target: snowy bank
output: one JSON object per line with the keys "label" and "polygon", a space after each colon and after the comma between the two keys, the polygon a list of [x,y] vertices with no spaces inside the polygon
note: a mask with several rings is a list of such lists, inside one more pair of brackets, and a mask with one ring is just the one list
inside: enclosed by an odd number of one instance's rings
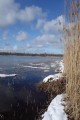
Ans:
{"label": "snowy bank", "polygon": [[[57,65],[59,66],[58,71],[59,73],[52,75],[50,75],[43,79],[43,83],[49,84],[48,85],[48,90],[50,87],[50,94],[51,92],[57,94],[55,93],[60,94],[62,95],[57,95],[52,101],[48,107],[47,111],[42,115],[42,120],[68,120],[67,116],[64,110],[65,103],[64,100],[64,94],[62,94],[65,89],[65,80],[61,78],[65,77],[63,75],[64,67],[63,60],[59,61],[56,61]],[[57,81],[58,79],[58,83]]]}
{"label": "snowy bank", "polygon": [[50,75],[44,78],[43,81],[44,83],[49,82],[55,81],[61,79],[63,77],[62,73],[57,73],[59,74]]}
{"label": "snowy bank", "polygon": [[59,66],[59,70],[58,68],[59,73],[52,75],[50,75],[44,78],[43,81],[44,83],[49,82],[55,81],[61,79],[63,76],[64,67],[63,60],[59,61],[61,62],[57,61],[55,62],[58,62]]}
{"label": "snowy bank", "polygon": [[0,77],[12,77],[16,76],[16,74],[0,74]]}
{"label": "snowy bank", "polygon": [[68,120],[66,113],[64,112],[64,108],[63,103],[65,105],[64,99],[64,95],[62,93],[61,95],[57,95],[52,101],[49,106],[47,110],[42,116],[42,120]]}

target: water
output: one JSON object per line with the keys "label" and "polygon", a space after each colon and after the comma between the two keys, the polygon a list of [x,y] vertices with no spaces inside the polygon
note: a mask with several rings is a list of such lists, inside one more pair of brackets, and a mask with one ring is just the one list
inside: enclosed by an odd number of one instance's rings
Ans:
{"label": "water", "polygon": [[54,65],[55,61],[63,59],[60,57],[43,57],[35,56],[37,57],[25,56],[0,56],[0,74],[16,74],[16,76],[11,77],[7,77],[1,78],[0,76],[0,119],[3,120],[35,120],[37,117],[39,111],[40,113],[41,108],[46,104],[47,99],[47,95],[38,91],[36,87],[36,84],[42,80],[43,80],[43,78],[51,74],[54,74],[55,72],[55,68],[56,66]]}

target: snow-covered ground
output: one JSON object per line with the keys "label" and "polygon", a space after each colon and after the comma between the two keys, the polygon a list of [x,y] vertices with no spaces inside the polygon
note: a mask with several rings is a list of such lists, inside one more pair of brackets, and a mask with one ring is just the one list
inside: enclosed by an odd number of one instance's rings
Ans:
{"label": "snow-covered ground", "polygon": [[[64,94],[60,94],[62,95],[57,95],[52,101],[48,107],[47,111],[42,115],[42,120],[68,120],[67,116],[64,110],[65,103],[64,100]],[[49,82],[55,81],[58,80],[63,77],[64,66],[63,61],[63,60],[59,61],[56,61],[56,62],[59,66],[59,70],[58,68],[59,73],[52,75],[50,75],[43,79],[43,81],[44,83]],[[51,64],[54,66],[55,66],[55,64]]]}
{"label": "snow-covered ground", "polygon": [[61,79],[63,77],[62,73],[57,73],[59,74],[50,75],[43,79],[43,81],[44,83],[49,82],[55,81]]}
{"label": "snow-covered ground", "polygon": [[0,77],[12,77],[16,76],[16,74],[0,74]]}
{"label": "snow-covered ground", "polygon": [[65,106],[64,98],[64,94],[60,94],[62,95],[57,95],[52,101],[49,106],[47,110],[42,116],[42,120],[68,120],[67,116],[64,110],[64,104]]}

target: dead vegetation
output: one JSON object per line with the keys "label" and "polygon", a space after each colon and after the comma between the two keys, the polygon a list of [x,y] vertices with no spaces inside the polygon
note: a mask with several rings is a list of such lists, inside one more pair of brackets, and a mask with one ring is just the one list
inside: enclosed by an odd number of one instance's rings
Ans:
{"label": "dead vegetation", "polygon": [[50,82],[43,83],[43,82],[38,85],[39,90],[42,91],[43,91],[48,94],[49,98],[52,98],[59,94],[65,93],[66,87],[66,82],[65,78],[62,78],[62,79]]}
{"label": "dead vegetation", "polygon": [[[66,44],[66,49],[64,57],[64,62],[66,77],[66,86],[67,100],[68,104],[67,107],[68,105],[68,110],[70,117],[73,117],[74,119],[75,120],[80,120],[79,117],[80,119],[80,42],[79,38],[80,39],[76,32],[74,33],[76,34],[72,34],[72,38],[69,42],[68,40]],[[77,29],[78,25],[77,23],[75,30]],[[80,24],[79,25],[80,27]]]}
{"label": "dead vegetation", "polygon": [[65,49],[64,52],[65,50],[64,57],[64,69],[65,67],[64,71],[66,74],[66,91],[67,99],[66,97],[67,104],[67,108],[66,112],[68,113],[69,117],[70,120],[80,120],[80,0],[70,0],[69,3],[70,10],[69,13],[69,27],[68,24],[65,28],[64,33],[64,45]]}

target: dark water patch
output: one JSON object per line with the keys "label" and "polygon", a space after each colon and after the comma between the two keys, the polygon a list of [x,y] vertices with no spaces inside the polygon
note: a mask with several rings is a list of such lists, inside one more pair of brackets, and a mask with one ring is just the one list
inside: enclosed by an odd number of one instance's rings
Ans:
{"label": "dark water patch", "polygon": [[10,82],[14,80],[12,80],[10,81],[10,78],[6,78],[8,79],[4,80],[4,83],[3,80],[0,84],[0,111],[1,116],[4,116],[0,118],[1,120],[5,119],[3,120],[35,120],[38,114],[38,113],[41,109],[44,104],[46,104],[45,101],[46,99],[47,101],[47,95],[46,95],[42,92],[37,91],[37,88],[36,90],[35,86],[28,85],[24,83],[20,84],[22,83],[18,84],[20,83],[14,83],[13,85],[13,82]]}
{"label": "dark water patch", "polygon": [[31,104],[31,102],[27,104],[22,101],[17,101],[19,102],[15,105],[17,106],[11,107],[13,108],[9,111],[11,112],[8,112],[2,113],[3,117],[2,120],[4,119],[5,120],[34,120],[38,118],[38,113],[41,109],[41,107],[43,104],[43,102],[38,103],[40,104],[34,103],[32,102]]}

